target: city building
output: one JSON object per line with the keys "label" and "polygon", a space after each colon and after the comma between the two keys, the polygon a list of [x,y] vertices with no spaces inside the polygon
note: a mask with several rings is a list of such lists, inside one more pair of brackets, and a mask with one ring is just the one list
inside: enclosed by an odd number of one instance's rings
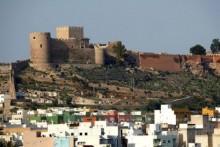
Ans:
{"label": "city building", "polygon": [[155,124],[165,124],[172,125],[176,125],[176,116],[173,109],[172,110],[171,105],[161,105],[161,110],[154,110],[154,118]]}

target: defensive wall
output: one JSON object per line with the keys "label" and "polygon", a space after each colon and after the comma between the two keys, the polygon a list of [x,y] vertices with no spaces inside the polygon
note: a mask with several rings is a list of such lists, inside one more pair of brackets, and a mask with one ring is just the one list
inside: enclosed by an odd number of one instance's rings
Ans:
{"label": "defensive wall", "polygon": [[[100,65],[109,64],[114,64],[116,60],[116,55],[113,48],[114,45],[121,44],[121,42],[110,42],[107,44],[89,44],[89,38],[84,38],[84,34],[83,27],[73,27],[65,26],[56,28],[56,38],[51,38],[50,32],[36,32],[30,33],[29,40],[30,41],[31,59],[30,57],[31,65],[36,69],[41,70],[45,70],[51,67],[51,65],[71,63],[69,64],[96,64]],[[172,72],[178,72],[182,71],[185,64],[204,64],[214,63],[215,67],[219,66],[220,62],[220,55],[209,55],[205,56],[195,55],[179,55],[163,54],[147,53],[143,53],[131,51],[127,51],[126,56],[124,60],[126,64],[135,65],[140,67],[140,69],[147,70],[154,70]]]}
{"label": "defensive wall", "polygon": [[9,78],[4,80],[6,81],[3,81],[0,85],[0,89],[1,87],[0,91],[4,92],[4,94],[9,94],[10,96],[10,98],[15,99],[16,97],[16,93],[15,82],[14,78],[16,74],[17,74],[21,71],[28,66],[28,60],[24,60],[22,61],[17,61],[10,64],[1,64],[0,67],[0,74],[7,75],[8,77]]}
{"label": "defensive wall", "polygon": [[83,64],[94,63],[94,49],[90,48],[89,47],[89,40],[84,40],[86,39],[81,40],[73,38],[74,39],[51,39],[51,43],[50,58],[50,63],[70,63],[79,64],[79,63]]}
{"label": "defensive wall", "polygon": [[12,70],[13,68],[14,74],[17,74],[27,67],[29,63],[29,60],[22,60],[20,61],[21,60],[11,63],[12,68],[11,66]]}
{"label": "defensive wall", "polygon": [[139,60],[139,65],[140,69],[145,70],[154,70],[172,72],[178,72],[182,71],[183,68],[181,67],[185,64],[203,64],[205,63],[210,64],[208,63],[220,64],[220,55],[216,54],[212,55],[206,55],[208,56],[202,55],[177,55],[163,54],[145,53],[139,53],[138,62]]}
{"label": "defensive wall", "polygon": [[19,61],[12,63],[11,64],[11,68],[9,82],[9,93],[12,99],[16,99],[16,91],[15,82],[15,78],[16,74],[17,74],[27,67],[28,65],[29,60],[22,60],[24,61]]}
{"label": "defensive wall", "polygon": [[0,64],[0,74],[2,74],[6,73],[6,74],[10,71],[11,67],[10,69],[10,64],[9,63],[7,64]]}
{"label": "defensive wall", "polygon": [[181,56],[177,55],[163,55],[151,53],[140,53],[139,56],[139,66],[140,68],[146,70],[144,69],[157,70],[162,71],[177,72],[181,71]]}

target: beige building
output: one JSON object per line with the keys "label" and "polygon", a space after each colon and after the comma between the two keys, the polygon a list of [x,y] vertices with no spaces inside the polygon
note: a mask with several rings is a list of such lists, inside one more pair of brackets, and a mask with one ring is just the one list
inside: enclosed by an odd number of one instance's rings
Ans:
{"label": "beige building", "polygon": [[209,136],[206,134],[202,135],[196,135],[195,138],[195,143],[196,143],[201,147],[211,147],[212,145],[211,146],[211,141],[209,141]]}
{"label": "beige building", "polygon": [[24,138],[23,143],[24,147],[41,147],[39,146],[44,147],[53,147],[53,138],[45,137],[41,137],[40,135],[42,130],[38,131],[40,130],[33,130],[27,129],[29,130],[26,130],[22,133],[24,133],[23,136]]}
{"label": "beige building", "polygon": [[189,143],[199,145],[201,147],[212,147],[212,145],[214,145],[212,137],[212,135],[214,131],[215,124],[209,120],[208,116],[200,115],[191,115],[191,121],[186,124],[181,124],[180,123],[178,133],[179,131],[179,138],[181,146],[185,146],[185,147],[189,145]]}
{"label": "beige building", "polygon": [[215,127],[214,132],[212,136],[213,147],[220,147],[220,128],[216,128]]}

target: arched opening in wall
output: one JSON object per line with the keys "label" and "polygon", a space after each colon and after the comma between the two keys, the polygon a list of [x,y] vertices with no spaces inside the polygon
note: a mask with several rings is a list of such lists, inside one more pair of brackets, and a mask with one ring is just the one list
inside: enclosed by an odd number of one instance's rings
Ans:
{"label": "arched opening in wall", "polygon": [[40,44],[40,48],[42,48],[42,44]]}
{"label": "arched opening in wall", "polygon": [[36,38],[34,35],[33,39],[35,40]]}

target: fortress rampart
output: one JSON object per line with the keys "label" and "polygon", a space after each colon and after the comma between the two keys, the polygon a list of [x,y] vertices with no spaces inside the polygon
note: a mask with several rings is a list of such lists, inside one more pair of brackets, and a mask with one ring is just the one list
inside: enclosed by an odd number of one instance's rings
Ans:
{"label": "fortress rampart", "polygon": [[[114,51],[113,46],[121,42],[110,42],[107,44],[89,44],[89,38],[84,38],[84,32],[83,27],[71,27],[65,26],[56,28],[56,38],[51,38],[50,32],[32,32],[29,37],[31,53],[31,65],[35,68],[39,70],[45,70],[52,65],[61,64],[95,64],[99,65],[110,64],[114,64],[116,59],[116,55]],[[150,69],[151,70],[165,71],[172,72],[178,72],[182,71],[185,64],[206,64],[212,63],[214,66],[220,63],[220,55],[215,54],[213,55],[211,54],[206,56],[194,55],[176,55],[164,54],[144,53],[129,51],[127,51],[124,60],[127,64],[132,65],[136,65],[140,67],[140,69],[146,70]]]}
{"label": "fortress rampart", "polygon": [[139,65],[141,69],[150,69],[162,71],[178,72],[181,71],[181,57],[177,55],[164,55],[148,53],[140,53],[139,56]]}
{"label": "fortress rampart", "polygon": [[182,68],[183,64],[187,63],[190,64],[195,64],[210,63],[219,64],[220,62],[220,55],[206,55],[208,56],[200,55],[175,55],[163,54],[145,53],[139,53],[139,67],[144,70],[154,70],[172,72],[178,72],[182,71]]}

